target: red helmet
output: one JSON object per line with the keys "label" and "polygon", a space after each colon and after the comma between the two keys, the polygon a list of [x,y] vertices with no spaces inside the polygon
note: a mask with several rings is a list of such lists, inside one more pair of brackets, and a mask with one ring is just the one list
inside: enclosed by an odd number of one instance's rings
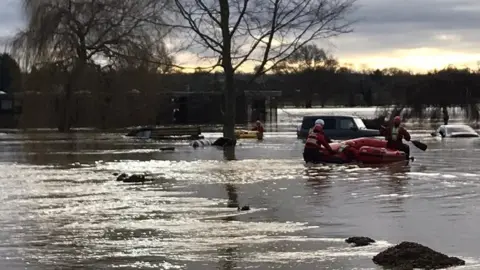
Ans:
{"label": "red helmet", "polygon": [[401,123],[401,119],[400,116],[396,116],[393,120],[393,123],[396,124],[400,124]]}

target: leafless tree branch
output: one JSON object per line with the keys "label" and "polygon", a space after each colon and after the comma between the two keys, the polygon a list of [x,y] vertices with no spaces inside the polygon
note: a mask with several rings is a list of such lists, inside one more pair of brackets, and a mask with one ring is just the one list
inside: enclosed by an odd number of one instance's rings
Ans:
{"label": "leafless tree branch", "polygon": [[[346,17],[353,7],[355,0],[296,0],[292,1],[276,0],[234,0],[229,2],[229,12],[228,27],[231,39],[230,43],[231,49],[231,57],[234,71],[241,69],[248,63],[258,62],[258,65],[262,67],[255,72],[254,76],[259,76],[271,69],[277,61],[282,61],[294,53],[305,44],[342,34],[351,32],[352,21],[348,21]],[[220,10],[219,4],[213,0],[175,0],[178,13],[186,24],[178,21],[167,24],[181,30],[187,30],[195,32],[194,42],[214,53],[208,57],[216,58],[224,52],[225,41],[222,36],[217,34],[221,31],[221,22],[215,14]]]}
{"label": "leafless tree branch", "polygon": [[227,104],[225,114],[227,126],[224,130],[224,135],[228,137],[233,136],[233,128],[235,121],[235,104],[236,92],[234,74],[249,63],[259,63],[253,74],[253,80],[283,62],[307,43],[341,34],[350,32],[351,21],[346,20],[346,16],[354,5],[355,0],[225,0],[174,0],[176,8],[173,12],[180,15],[167,23],[170,27],[176,25],[180,33],[201,47],[206,48],[205,55],[211,58],[220,59],[225,78],[224,82],[225,98]]}
{"label": "leafless tree branch", "polygon": [[[141,56],[135,61],[141,63],[146,57],[162,59],[167,59],[163,39],[168,31],[162,18],[163,11],[167,4],[168,0],[141,0],[137,1],[123,0],[67,0],[63,1],[47,0],[23,0],[27,19],[27,28],[23,31],[18,33],[12,44],[13,51],[19,53],[35,62],[41,62],[45,60],[54,61],[80,61],[84,63],[101,59],[117,61],[121,59],[112,59],[112,51],[122,51],[115,56],[127,55],[131,64],[136,55]],[[164,63],[171,64],[171,59]]]}

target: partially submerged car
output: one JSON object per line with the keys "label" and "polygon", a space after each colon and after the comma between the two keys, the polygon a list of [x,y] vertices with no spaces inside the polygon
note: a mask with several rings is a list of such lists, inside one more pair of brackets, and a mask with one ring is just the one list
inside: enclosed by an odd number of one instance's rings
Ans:
{"label": "partially submerged car", "polygon": [[472,137],[478,137],[480,136],[474,129],[467,125],[463,124],[457,124],[455,125],[442,125],[435,131],[430,134],[433,136],[440,136],[443,138],[447,137],[452,138],[467,137],[465,138]]}
{"label": "partially submerged car", "polygon": [[308,135],[310,130],[314,125],[317,119],[323,119],[325,123],[324,128],[325,133],[330,139],[337,140],[342,140],[353,139],[363,137],[375,137],[380,136],[379,130],[367,129],[363,121],[359,117],[342,115],[343,116],[335,116],[331,115],[325,116],[320,115],[318,116],[303,116],[302,124],[297,127],[297,138],[301,139],[305,139]]}

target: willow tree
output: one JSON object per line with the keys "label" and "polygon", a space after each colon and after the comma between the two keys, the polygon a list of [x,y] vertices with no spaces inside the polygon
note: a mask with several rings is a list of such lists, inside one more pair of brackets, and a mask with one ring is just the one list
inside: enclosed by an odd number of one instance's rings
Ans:
{"label": "willow tree", "polygon": [[17,34],[12,44],[13,50],[16,54],[22,57],[29,66],[36,66],[54,63],[65,70],[70,75],[65,80],[63,90],[63,112],[60,116],[58,127],[60,131],[67,131],[71,128],[70,105],[76,83],[81,77],[87,66],[99,61],[107,62],[117,66],[139,66],[154,63],[158,66],[163,63],[168,65],[171,61],[166,55],[165,45],[162,41],[165,33],[161,17],[167,0],[24,0],[24,12],[27,22],[26,28]]}
{"label": "willow tree", "polygon": [[8,54],[4,53],[0,55],[0,91],[3,91],[12,94],[20,90],[21,86],[22,77],[21,70],[17,61]]}
{"label": "willow tree", "polygon": [[209,58],[215,60],[212,68],[217,67],[223,68],[225,105],[223,133],[225,137],[234,138],[235,116],[235,108],[237,93],[235,83],[235,73],[240,70],[245,71],[246,66],[256,67],[253,73],[254,78],[263,75],[288,58],[307,43],[350,32],[351,23],[345,18],[353,6],[355,0],[174,0],[176,16],[172,20],[171,24],[185,31],[182,40],[188,41],[188,48],[199,55],[202,59]]}

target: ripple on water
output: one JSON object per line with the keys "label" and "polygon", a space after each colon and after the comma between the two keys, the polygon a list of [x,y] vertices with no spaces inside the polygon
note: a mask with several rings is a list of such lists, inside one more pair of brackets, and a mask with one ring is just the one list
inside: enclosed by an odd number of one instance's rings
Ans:
{"label": "ripple on water", "polygon": [[111,162],[98,165],[97,169],[103,171],[134,173],[141,172],[147,172],[153,174],[159,174],[167,178],[179,181],[187,181],[195,183],[211,184],[232,182],[238,184],[245,184],[263,181],[273,181],[281,179],[294,179],[299,172],[305,169],[304,165],[295,160],[265,160],[260,163],[256,160],[244,160],[229,162],[209,160],[187,161],[162,161],[154,160],[145,162],[139,161]]}
{"label": "ripple on water", "polygon": [[[113,257],[126,257],[138,258],[155,254],[162,257],[183,261],[195,259],[205,260],[206,256],[211,260],[219,259],[213,252],[222,247],[264,245],[268,243],[305,241],[306,236],[288,235],[317,227],[305,223],[291,222],[264,222],[226,221],[230,218],[266,210],[253,208],[250,212],[239,212],[235,209],[225,207],[228,200],[213,198],[195,197],[195,192],[177,190],[152,184],[135,187],[131,185],[123,185],[111,179],[110,173],[95,175],[96,178],[109,177],[110,181],[94,184],[86,182],[98,168],[86,167],[62,170],[49,167],[31,168],[11,171],[10,178],[25,176],[36,179],[32,182],[23,182],[36,189],[24,189],[9,195],[3,206],[11,219],[0,222],[5,230],[17,236],[7,240],[9,246],[34,245],[40,248],[18,250],[20,256],[45,263],[72,259],[82,257],[101,260]],[[222,170],[213,161],[198,170],[185,166],[186,170],[199,175],[208,170]],[[21,227],[11,224],[13,217],[17,223],[29,224]],[[138,167],[130,168],[129,172],[141,171]],[[153,267],[166,267],[156,262]],[[134,250],[126,251],[124,247],[134,247]],[[117,267],[125,266],[130,264],[116,264]],[[194,182],[195,178],[185,178]],[[20,212],[16,211],[19,207],[24,211]],[[72,182],[65,182],[69,177]],[[47,244],[50,249],[43,249]],[[170,267],[179,267],[175,264]]]}
{"label": "ripple on water", "polygon": [[[361,257],[371,264],[371,257],[391,244],[385,241],[379,241],[370,247],[352,248],[344,243],[343,235],[354,232],[366,232],[395,242],[398,235],[417,237],[430,233],[428,227],[434,217],[437,225],[451,228],[450,223],[467,229],[464,234],[471,235],[466,216],[474,223],[480,183],[476,172],[472,171],[467,150],[450,152],[458,158],[454,167],[449,156],[435,158],[443,152],[414,153],[420,161],[406,167],[381,167],[322,165],[304,166],[300,154],[276,160],[278,152],[285,156],[286,149],[293,152],[302,145],[268,137],[275,142],[261,144],[245,142],[242,148],[252,153],[260,148],[275,159],[247,159],[228,162],[213,160],[176,161],[160,160],[141,161],[137,160],[98,161],[88,165],[79,162],[61,166],[35,166],[7,163],[1,163],[0,225],[4,228],[0,234],[0,257],[57,267],[172,269],[185,269],[197,263],[203,269],[211,269],[204,262],[234,261],[241,262],[244,269],[261,265],[298,265],[310,263],[334,268],[334,263],[354,261]],[[112,172],[141,173],[147,172],[156,181],[142,185],[117,182]],[[138,150],[107,149],[97,150],[85,149],[77,151],[76,155],[137,153],[136,157],[156,151],[154,146]],[[251,211],[240,212],[227,206],[235,195],[240,202],[250,204]],[[240,186],[236,195],[227,194],[222,187],[229,183]],[[223,193],[208,192],[220,186]],[[409,224],[415,227],[411,230],[403,229]],[[467,263],[478,264],[474,258]],[[194,151],[185,147],[181,151]]]}

